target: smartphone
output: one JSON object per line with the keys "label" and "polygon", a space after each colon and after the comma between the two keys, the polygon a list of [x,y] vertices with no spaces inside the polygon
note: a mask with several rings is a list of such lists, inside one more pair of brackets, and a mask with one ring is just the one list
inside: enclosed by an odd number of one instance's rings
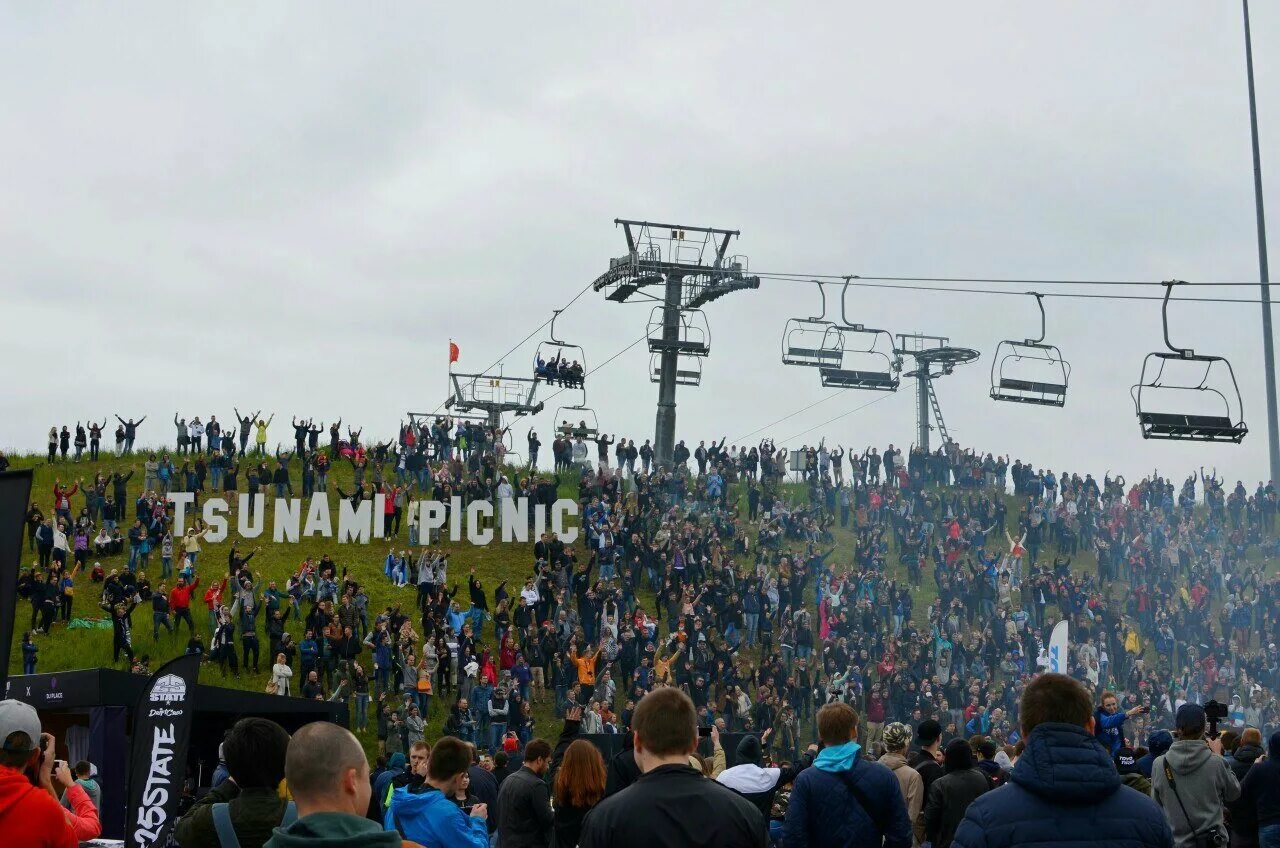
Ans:
{"label": "smartphone", "polygon": [[702,738],[710,738],[712,729],[711,726],[698,726],[698,736]]}

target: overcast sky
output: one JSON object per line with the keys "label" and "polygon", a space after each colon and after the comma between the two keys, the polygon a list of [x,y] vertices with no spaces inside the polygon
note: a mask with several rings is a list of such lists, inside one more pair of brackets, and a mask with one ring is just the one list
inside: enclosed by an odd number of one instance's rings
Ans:
{"label": "overcast sky", "polygon": [[[615,216],[742,230],[734,249],[763,271],[835,274],[1229,281],[1258,279],[1242,32],[1238,4],[1189,1],[1035,4],[1011,2],[782,4],[526,4],[501,10],[465,4],[221,4],[216,8],[166,4],[10,4],[0,27],[3,297],[0,447],[40,450],[49,426],[113,414],[147,416],[142,441],[171,441],[173,412],[230,419],[232,405],[275,411],[282,441],[292,414],[350,421],[389,437],[406,409],[434,409],[445,395],[447,338],[458,340],[463,367],[484,368],[626,251]],[[961,443],[1072,471],[1185,472],[1204,463],[1250,485],[1267,476],[1259,307],[1185,304],[1174,313],[1174,341],[1233,358],[1251,432],[1242,447],[1143,442],[1128,393],[1146,352],[1161,348],[1159,303],[1050,300],[1048,331],[1075,367],[1065,410],[997,404],[985,397],[996,340],[1036,334],[1038,318],[1032,299],[860,289],[849,308],[868,325],[941,334],[984,355],[937,386],[948,424]],[[784,318],[817,311],[813,287],[765,280],[760,290],[727,296],[708,307],[713,347],[702,388],[679,390],[679,437],[736,439],[827,394],[813,372],[778,362]],[[766,431],[789,446],[826,437],[857,447],[913,441],[914,396],[906,391],[805,433],[877,396],[849,391]],[[588,381],[603,429],[642,438],[652,435],[656,391],[640,344]],[[1254,24],[1264,172],[1280,216],[1280,7],[1256,3]],[[584,345],[590,368],[643,334],[649,306],[621,306],[588,292],[561,319],[559,334]],[[507,374],[528,371],[533,344],[506,360]],[[1207,289],[1189,294],[1256,298],[1256,289]]]}

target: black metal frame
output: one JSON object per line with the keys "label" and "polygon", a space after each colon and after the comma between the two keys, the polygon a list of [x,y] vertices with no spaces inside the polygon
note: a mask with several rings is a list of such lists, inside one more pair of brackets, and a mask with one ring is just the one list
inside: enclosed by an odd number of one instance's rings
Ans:
{"label": "black metal frame", "polygon": [[[700,357],[680,354],[677,358],[677,366],[675,374],[675,381],[677,385],[700,387],[702,370]],[[655,352],[650,358],[650,382],[655,383],[661,383],[661,355]]]}
{"label": "black metal frame", "polygon": [[705,357],[710,354],[710,335],[709,324],[703,311],[699,309],[682,309],[680,313],[680,339],[676,341],[668,341],[663,338],[664,306],[655,306],[651,312],[646,332],[649,352],[657,353],[673,349],[679,355]]}
{"label": "black metal frame", "polygon": [[[1164,282],[1166,290],[1162,305],[1164,340],[1170,352],[1152,352],[1144,358],[1140,381],[1130,389],[1144,439],[1240,443],[1248,432],[1243,416],[1243,401],[1231,362],[1221,356],[1197,354],[1193,349],[1174,346],[1169,338],[1168,307],[1173,287],[1185,282],[1174,280]],[[1171,392],[1209,392],[1218,396],[1222,402],[1224,414],[1219,416],[1207,415],[1155,412],[1143,406],[1143,390],[1159,390]],[[1203,375],[1197,384],[1166,385],[1161,383],[1167,365],[1174,362],[1204,364]],[[1208,382],[1216,370],[1221,371],[1219,364],[1224,365],[1235,397],[1234,406],[1224,388],[1211,387]],[[1148,379],[1153,368],[1155,373]]]}
{"label": "black metal frame", "polygon": [[[1046,319],[1042,294],[1035,292],[1027,292],[1035,298],[1040,312],[1040,334],[1036,339],[1006,340],[999,343],[993,357],[992,364],[990,397],[997,401],[1061,407],[1065,405],[1070,373],[1070,365],[1063,357],[1058,346],[1044,343],[1046,332]],[[1061,382],[1049,382],[1041,380],[1025,380],[1007,376],[1006,371],[1011,359],[1014,363],[1027,360],[1049,363],[1061,376]]]}
{"label": "black metal frame", "polygon": [[[555,432],[560,435],[567,436],[581,436],[585,439],[595,439],[599,434],[599,428],[598,419],[594,410],[586,406],[567,406],[556,409],[555,419]],[[565,424],[566,418],[563,413],[572,412],[576,414],[568,418],[579,417],[579,422]]]}
{"label": "black metal frame", "polygon": [[[841,295],[841,313],[842,323],[834,325],[841,334],[841,367],[820,367],[821,384],[826,387],[895,392],[899,388],[902,360],[894,344],[893,335],[885,330],[872,328],[850,321],[847,315],[846,295],[851,281],[846,278]],[[873,357],[875,361],[884,360],[886,368],[873,370],[847,368],[843,367],[845,357],[850,354],[863,357]],[[871,336],[871,343],[866,349],[849,345],[847,335]],[[892,355],[876,348],[876,344],[882,338],[887,340]]]}
{"label": "black metal frame", "polygon": [[[813,280],[818,287],[822,303],[822,310],[818,316],[806,318],[789,318],[784,326],[781,361],[785,365],[808,367],[838,368],[843,359],[843,337],[835,322],[825,318],[827,306],[823,281]],[[821,334],[818,346],[806,345],[804,340]]]}

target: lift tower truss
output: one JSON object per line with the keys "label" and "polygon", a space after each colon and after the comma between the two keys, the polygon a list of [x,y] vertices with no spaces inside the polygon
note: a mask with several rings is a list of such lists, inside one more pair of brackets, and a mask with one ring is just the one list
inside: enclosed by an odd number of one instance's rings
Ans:
{"label": "lift tower truss", "polygon": [[[606,299],[621,303],[644,297],[657,302],[648,341],[657,361],[652,369],[660,386],[656,418],[655,451],[658,464],[671,468],[675,438],[676,409],[675,392],[682,375],[693,373],[695,360],[710,354],[710,336],[701,307],[731,292],[759,288],[760,278],[748,275],[746,256],[728,254],[729,244],[739,231],[630,220],[614,219],[624,230],[628,253],[610,260],[609,268],[592,283],[593,290],[607,292]],[[648,288],[662,286],[662,296],[648,293]]]}
{"label": "lift tower truss", "polygon": [[914,357],[916,368],[902,376],[916,378],[917,398],[917,445],[927,454],[930,450],[930,433],[933,428],[931,420],[935,420],[944,444],[950,444],[953,440],[946,426],[933,384],[934,380],[953,373],[955,366],[976,361],[980,355],[977,350],[951,346],[947,337],[916,334],[897,334],[897,355]]}

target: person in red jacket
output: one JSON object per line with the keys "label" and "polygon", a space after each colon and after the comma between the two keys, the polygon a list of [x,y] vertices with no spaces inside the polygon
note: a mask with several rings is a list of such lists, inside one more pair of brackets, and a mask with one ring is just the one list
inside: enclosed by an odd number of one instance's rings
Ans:
{"label": "person in red jacket", "polygon": [[[4,844],[34,848],[75,848],[80,842],[97,838],[102,831],[97,811],[83,787],[75,782],[65,762],[55,760],[55,740],[50,734],[42,734],[39,718],[34,708],[20,701],[0,700],[0,830]],[[58,799],[58,785],[66,786],[66,796],[73,807],[70,811],[62,807]],[[32,784],[29,774],[36,776],[36,785]]]}
{"label": "person in red jacket", "polygon": [[223,604],[223,594],[229,582],[229,578],[225,578],[219,583],[212,584],[206,591],[204,596],[211,633],[215,632],[218,627],[218,612]]}
{"label": "person in red jacket", "polygon": [[194,635],[194,623],[190,613],[190,600],[192,595],[199,583],[198,575],[191,584],[187,584],[186,579],[180,576],[176,584],[169,594],[169,604],[172,612],[175,633],[179,623],[183,620],[187,621],[191,634]]}

